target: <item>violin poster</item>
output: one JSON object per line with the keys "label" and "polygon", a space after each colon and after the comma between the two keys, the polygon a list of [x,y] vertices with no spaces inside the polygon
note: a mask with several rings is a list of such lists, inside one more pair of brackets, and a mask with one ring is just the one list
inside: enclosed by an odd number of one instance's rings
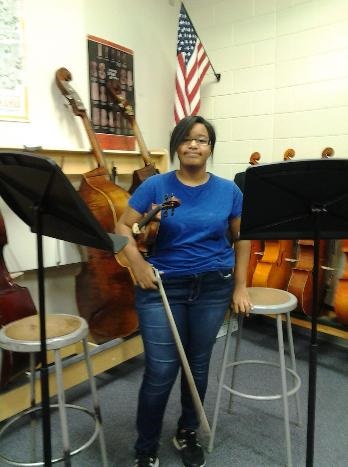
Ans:
{"label": "violin poster", "polygon": [[133,114],[135,110],[133,51],[127,48],[103,39],[88,35],[89,80],[90,86],[90,97],[91,119],[92,125],[102,149],[135,150],[135,139],[131,123],[126,114],[125,108],[108,93],[107,88],[107,83],[111,80],[118,85],[120,98],[132,107]]}

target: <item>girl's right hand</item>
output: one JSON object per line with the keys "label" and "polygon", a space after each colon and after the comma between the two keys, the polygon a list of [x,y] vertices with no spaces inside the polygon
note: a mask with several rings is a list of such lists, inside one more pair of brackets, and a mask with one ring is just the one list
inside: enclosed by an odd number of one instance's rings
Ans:
{"label": "girl's right hand", "polygon": [[156,290],[158,288],[157,281],[153,268],[149,263],[142,258],[142,261],[134,267],[132,268],[136,281],[137,285],[138,285],[143,289],[152,289]]}

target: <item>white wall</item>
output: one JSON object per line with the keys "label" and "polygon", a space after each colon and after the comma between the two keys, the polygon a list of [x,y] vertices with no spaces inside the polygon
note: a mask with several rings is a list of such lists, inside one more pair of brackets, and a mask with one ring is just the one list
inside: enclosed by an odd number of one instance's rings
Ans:
{"label": "white wall", "polygon": [[215,173],[232,178],[235,173],[247,167],[251,153],[255,151],[261,152],[261,162],[280,161],[286,149],[293,148],[296,153],[296,159],[320,157],[323,149],[330,145],[335,151],[335,157],[348,157],[348,4],[345,0],[187,0],[185,4],[216,71],[222,74],[221,80],[218,84],[211,72],[207,75],[202,91],[203,100],[201,113],[212,120],[217,129],[218,141],[212,169]]}

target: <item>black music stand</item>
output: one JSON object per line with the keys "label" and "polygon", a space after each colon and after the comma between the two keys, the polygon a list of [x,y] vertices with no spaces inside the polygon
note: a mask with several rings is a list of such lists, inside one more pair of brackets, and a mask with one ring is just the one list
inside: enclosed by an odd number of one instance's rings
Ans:
{"label": "black music stand", "polygon": [[246,171],[243,207],[240,235],[240,239],[314,239],[313,294],[313,310],[311,320],[311,342],[309,352],[309,377],[306,466],[313,467],[314,448],[317,353],[318,348],[317,335],[318,299],[319,239],[331,239],[348,238],[348,159],[336,160],[322,159],[318,160],[288,161],[248,167]]}
{"label": "black music stand", "polygon": [[31,229],[37,236],[38,279],[41,356],[41,366],[40,373],[42,404],[44,466],[52,466],[48,371],[46,350],[45,305],[43,252],[42,235],[47,236],[116,253],[122,249],[127,243],[127,237],[106,233],[58,166],[53,160],[26,152],[1,150],[0,155],[0,194],[8,205]]}

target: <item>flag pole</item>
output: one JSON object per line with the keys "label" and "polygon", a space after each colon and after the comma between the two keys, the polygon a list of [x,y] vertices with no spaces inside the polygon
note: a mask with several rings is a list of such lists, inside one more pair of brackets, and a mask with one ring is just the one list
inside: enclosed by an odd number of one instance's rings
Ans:
{"label": "flag pole", "polygon": [[[217,81],[218,82],[219,82],[221,78],[221,74],[216,72],[206,51],[205,52],[205,53],[209,61],[210,67],[211,67]],[[203,44],[192,21],[188,13],[185,4],[184,6],[184,2],[182,2],[182,4],[185,10],[187,15],[190,20],[192,27],[197,37],[202,44]]]}

